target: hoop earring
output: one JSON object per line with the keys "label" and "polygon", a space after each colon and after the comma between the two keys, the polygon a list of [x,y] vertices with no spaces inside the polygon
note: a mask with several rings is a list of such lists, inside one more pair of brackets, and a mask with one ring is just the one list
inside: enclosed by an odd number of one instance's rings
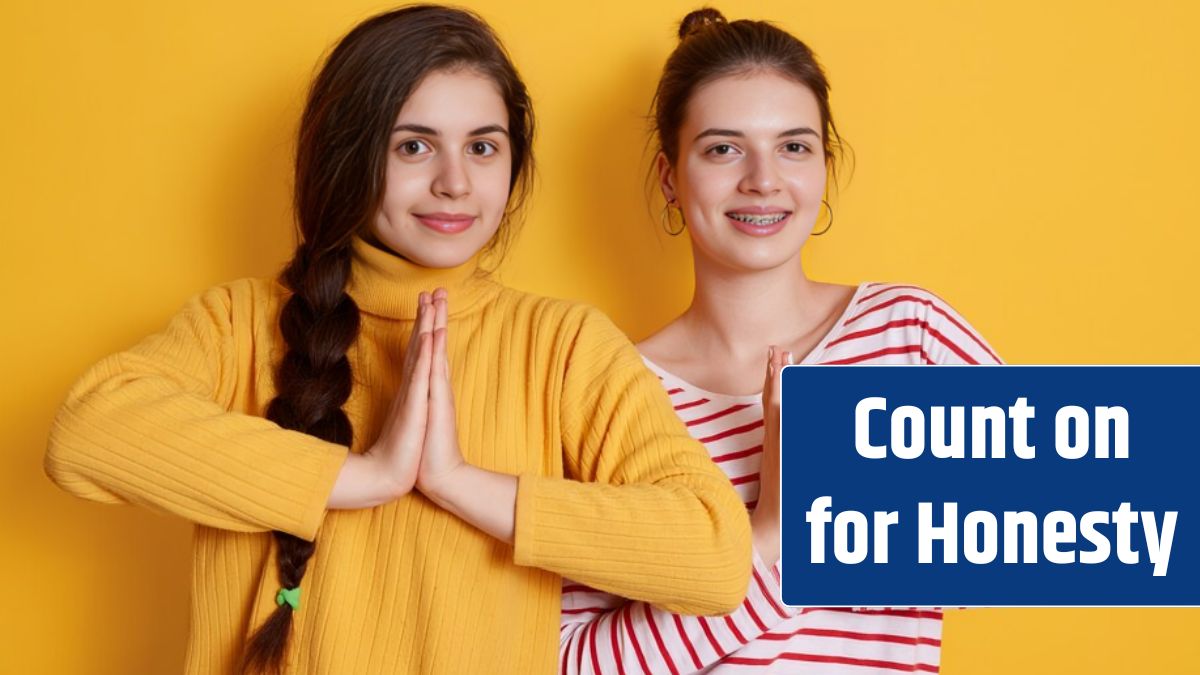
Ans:
{"label": "hoop earring", "polygon": [[828,202],[823,198],[821,204],[826,207],[829,212],[829,222],[822,231],[812,233],[812,236],[820,236],[829,231],[833,223],[834,217],[834,213],[832,208]]}
{"label": "hoop earring", "polygon": [[[686,228],[686,221],[683,217],[681,209],[680,210],[673,199],[665,204],[660,216],[660,223],[664,230],[671,236],[677,236],[683,232]],[[671,215],[672,211],[679,212],[680,225],[678,229],[671,229],[671,223],[672,220]]]}

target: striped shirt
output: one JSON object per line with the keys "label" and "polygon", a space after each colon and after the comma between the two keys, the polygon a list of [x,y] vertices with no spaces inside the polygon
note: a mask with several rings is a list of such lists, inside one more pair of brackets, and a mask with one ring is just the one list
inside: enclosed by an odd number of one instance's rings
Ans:
{"label": "striped shirt", "polygon": [[[714,618],[674,614],[641,602],[632,602],[564,579],[559,665],[561,675],[615,673],[619,675],[777,673],[865,675],[939,671],[942,617],[940,610],[905,608],[854,609],[832,608],[791,609],[782,603],[779,564],[767,566],[755,551],[752,577],[743,605],[731,614]],[[861,283],[838,322],[800,363],[813,364],[997,364],[1001,361],[983,339],[946,303],[925,289],[906,285]],[[701,390],[646,359],[647,365],[660,377],[679,416],[729,478],[750,511],[757,505],[763,438],[763,415],[761,395],[729,396]]]}

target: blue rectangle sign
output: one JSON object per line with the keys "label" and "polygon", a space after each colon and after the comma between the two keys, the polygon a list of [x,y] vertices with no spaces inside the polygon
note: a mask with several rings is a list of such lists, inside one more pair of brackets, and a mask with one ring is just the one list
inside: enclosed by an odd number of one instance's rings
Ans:
{"label": "blue rectangle sign", "polygon": [[799,606],[1200,606],[1200,366],[787,366],[783,371],[781,450],[782,584],[785,603]]}

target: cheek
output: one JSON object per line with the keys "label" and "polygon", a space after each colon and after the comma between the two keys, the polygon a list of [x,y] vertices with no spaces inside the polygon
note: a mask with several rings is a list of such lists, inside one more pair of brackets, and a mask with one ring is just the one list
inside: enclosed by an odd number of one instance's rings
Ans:
{"label": "cheek", "polygon": [[509,160],[505,158],[499,158],[494,162],[486,166],[480,167],[473,182],[474,188],[480,202],[480,206],[489,213],[498,218],[506,209],[508,202],[511,170]]}
{"label": "cheek", "polygon": [[429,181],[422,173],[422,167],[415,165],[408,165],[393,161],[388,168],[385,180],[385,190],[382,202],[383,208],[390,216],[398,216],[409,210],[427,188]]}
{"label": "cheek", "polygon": [[828,168],[824,162],[815,157],[808,162],[805,162],[801,174],[804,180],[816,190],[824,191],[826,182],[828,177]]}
{"label": "cheek", "polygon": [[697,163],[686,166],[680,173],[679,191],[682,197],[691,203],[692,208],[703,211],[727,198],[731,190],[736,191],[738,179],[737,169],[732,166],[707,163]]}
{"label": "cheek", "polygon": [[826,173],[823,165],[814,162],[805,165],[787,173],[785,178],[789,190],[803,209],[814,200],[818,205],[825,194],[826,180]]}

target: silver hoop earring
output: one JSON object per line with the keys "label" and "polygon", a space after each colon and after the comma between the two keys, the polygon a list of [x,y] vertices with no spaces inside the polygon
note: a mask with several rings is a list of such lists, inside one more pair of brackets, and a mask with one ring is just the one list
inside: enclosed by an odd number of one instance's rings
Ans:
{"label": "silver hoop earring", "polygon": [[821,204],[829,211],[829,222],[821,231],[812,233],[812,236],[820,236],[829,231],[833,223],[834,217],[834,213],[832,208],[828,202],[823,198]]}

